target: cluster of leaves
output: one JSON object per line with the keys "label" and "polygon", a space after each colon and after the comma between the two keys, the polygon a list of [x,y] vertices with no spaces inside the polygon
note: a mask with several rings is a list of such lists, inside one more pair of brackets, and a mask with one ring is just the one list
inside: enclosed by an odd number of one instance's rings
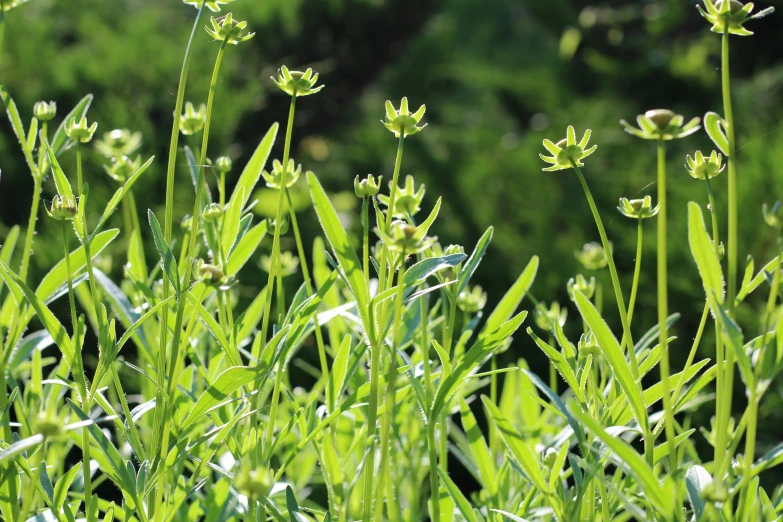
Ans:
{"label": "cluster of leaves", "polygon": [[[729,293],[726,298],[717,225],[709,237],[700,205],[688,203],[688,240],[705,289],[705,317],[685,369],[669,375],[667,330],[678,318],[665,316],[634,343],[631,330],[637,278],[626,310],[609,241],[583,174],[590,132],[578,143],[573,128],[557,143],[546,140],[548,170],[576,170],[603,242],[588,245],[578,254],[587,269],[610,269],[624,330],[620,342],[602,316],[600,284],[580,275],[567,287],[585,331],[575,343],[563,332],[568,314],[555,303],[549,309],[529,294],[540,264],[534,256],[491,312],[485,315],[486,295],[471,283],[493,239],[490,227],[472,249],[440,245],[433,235],[442,201],[420,216],[425,188],[410,177],[399,187],[405,140],[425,130],[425,106],[412,113],[404,97],[398,109],[387,101],[383,124],[398,139],[395,169],[387,194],[375,177],[355,181],[364,233],[358,250],[316,174],[305,173],[308,191],[322,231],[307,257],[290,193],[302,171],[289,156],[295,109],[319,91],[318,74],[281,69],[273,82],[291,99],[282,159],[264,171],[279,131],[272,124],[230,191],[226,179],[234,165],[227,157],[208,161],[212,108],[220,103],[218,73],[227,46],[247,42],[246,24],[228,16],[212,19],[208,35],[220,43],[207,101],[200,110],[183,103],[191,45],[185,55],[170,145],[167,204],[162,222],[151,209],[146,213],[157,254],[153,263],[145,258],[133,186],[154,160],[133,159],[141,137],[128,131],[112,131],[95,147],[107,160],[107,171],[120,185],[91,227],[89,186],[82,181],[82,155],[97,129],[86,120],[93,97],[87,95],[65,118],[50,140],[47,126],[56,116],[55,104],[37,105],[27,128],[10,94],[0,86],[0,95],[35,185],[35,203],[46,176],[53,178],[57,193],[45,211],[62,226],[62,258],[33,290],[27,274],[38,210],[34,202],[18,269],[11,265],[22,228],[12,227],[0,250],[0,427],[0,512],[6,520],[108,521],[239,520],[468,520],[604,520],[773,520],[783,511],[783,486],[768,494],[759,484],[759,473],[783,462],[783,444],[756,460],[754,448],[759,401],[783,367],[783,320],[777,312],[780,255],[756,272],[751,259],[738,289],[731,282],[737,253],[730,222],[727,246]],[[546,383],[520,359],[516,366],[498,369],[496,355],[506,349],[528,315],[518,309],[526,296],[535,307],[536,323],[548,340],[526,329],[568,388],[559,393],[557,377]],[[664,111],[650,111],[630,133],[660,143],[696,132],[698,123]],[[771,289],[764,331],[746,343],[734,309],[767,281]],[[182,241],[175,241],[172,200],[179,153],[195,192],[193,213],[182,220]],[[713,462],[696,452],[690,413],[711,401],[709,387],[717,380],[716,426],[701,431],[716,450]],[[733,119],[709,113],[704,126],[735,172]],[[127,248],[125,275],[118,283],[99,270],[101,252],[122,234]],[[722,172],[722,156],[697,154],[687,160],[690,173],[707,184],[714,224],[717,220],[709,179]],[[262,177],[278,198],[276,218],[254,223],[252,192]],[[261,262],[269,274],[266,288],[243,285],[242,270],[272,235],[272,252]],[[639,221],[666,216],[665,194],[657,207],[649,200],[621,200],[621,213]],[[693,357],[710,310],[717,331],[716,364]],[[751,401],[735,427],[729,408],[735,363]],[[455,456],[481,487],[468,495],[449,474],[449,456]],[[198,9],[191,44],[206,10],[219,11],[228,0],[188,1]],[[71,332],[51,309],[58,300],[69,300]],[[292,296],[285,295],[282,279],[301,270],[302,284]],[[707,2],[708,16],[734,16],[728,2]],[[783,215],[778,204],[765,210],[766,221],[780,231]],[[306,345],[316,345],[320,367],[311,366],[302,355]],[[86,365],[84,344],[96,340],[98,360]],[[123,228],[103,230],[117,209],[122,208]],[[178,147],[179,135],[201,137],[201,146]],[[141,382],[137,395],[126,395],[125,385],[132,374]],[[283,251],[281,236],[293,235],[297,254]],[[310,375],[308,387],[291,377],[295,370]],[[474,410],[482,408],[488,427],[482,432]],[[240,291],[254,296],[248,307],[238,305]],[[746,456],[732,459],[745,434]],[[632,445],[641,435],[643,455]]]}

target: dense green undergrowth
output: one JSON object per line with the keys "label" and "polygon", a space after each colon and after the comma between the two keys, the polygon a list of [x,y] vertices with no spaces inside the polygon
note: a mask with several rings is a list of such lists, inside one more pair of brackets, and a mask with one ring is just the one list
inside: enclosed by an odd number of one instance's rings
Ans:
{"label": "dense green undergrowth", "polygon": [[[470,247],[439,245],[436,235],[441,200],[423,210],[424,187],[412,177],[401,178],[405,142],[425,130],[425,108],[387,102],[382,122],[390,132],[389,157],[396,153],[392,180],[356,177],[353,190],[361,202],[362,237],[352,238],[317,177],[289,157],[297,104],[318,103],[319,74],[281,68],[272,80],[290,105],[285,130],[273,123],[240,173],[228,156],[208,159],[211,116],[221,107],[220,68],[225,53],[238,53],[256,35],[229,13],[207,23],[207,35],[218,43],[206,104],[184,103],[192,47],[210,10],[217,12],[232,0],[188,0],[198,11],[183,62],[171,136],[164,215],[145,209],[132,188],[156,158],[136,157],[142,137],[124,129],[96,135],[97,123],[88,121],[89,94],[55,125],[59,110],[55,102],[36,103],[29,125],[4,86],[0,95],[35,185],[28,224],[11,228],[0,250],[0,422],[0,512],[5,521],[318,520],[559,521],[606,520],[776,520],[783,511],[783,487],[767,490],[759,484],[762,472],[783,462],[783,443],[760,456],[756,450],[759,405],[783,367],[783,318],[779,312],[780,255],[757,266],[751,257],[740,267],[738,220],[756,214],[737,206],[738,175],[729,67],[730,40],[750,34],[743,24],[768,13],[734,0],[706,0],[701,13],[722,40],[722,111],[689,120],[666,109],[654,109],[623,125],[628,133],[657,144],[657,199],[620,199],[619,213],[638,223],[635,274],[630,288],[622,288],[600,211],[589,188],[590,130],[581,137],[569,126],[563,139],[544,141],[546,170],[578,177],[600,238],[576,253],[585,270],[566,285],[583,332],[577,341],[566,337],[567,308],[538,301],[530,292],[540,266],[533,256],[494,309],[485,311],[487,296],[471,282],[482,261],[492,241],[492,227]],[[705,187],[704,200],[687,204],[689,246],[704,287],[703,319],[694,335],[678,340],[668,333],[679,317],[668,303],[666,144],[704,128],[717,150],[687,156],[684,170]],[[528,317],[527,332],[550,360],[549,376],[530,373],[523,357],[506,369],[496,362]],[[38,215],[55,220],[61,230],[60,244],[36,244],[35,248],[62,252],[61,260],[38,282],[28,277]],[[106,172],[117,188],[110,201],[93,202],[81,169],[85,148],[106,158]],[[323,235],[305,246],[289,188],[306,183]],[[736,313],[751,292],[768,294],[761,331],[744,331]],[[657,285],[640,289],[643,232],[655,222]],[[275,218],[255,223],[251,194],[260,182],[277,192]],[[126,255],[123,278],[114,280],[101,270],[101,254],[112,243],[124,245]],[[656,292],[658,321],[654,326],[633,322],[638,292]],[[252,288],[242,282],[242,268],[255,259],[269,274],[265,288]],[[591,273],[608,269],[618,310],[603,308],[603,289]],[[763,208],[763,218],[778,239],[783,228],[783,208],[777,203]],[[744,387],[748,405],[740,417],[732,417],[733,389]],[[709,358],[696,358],[706,328],[716,331]],[[193,196],[192,214],[175,217],[173,199]],[[0,27],[24,0],[0,0]],[[668,351],[675,348],[689,351],[684,368],[671,368]],[[154,238],[156,258],[146,260],[141,231]],[[289,296],[283,279],[301,273],[301,286]],[[695,425],[693,412],[715,412],[711,425]],[[279,134],[285,146],[280,161],[268,158]],[[618,313],[623,330],[613,333],[604,318]],[[45,179],[51,177],[57,193],[41,197]],[[727,209],[716,208],[716,191],[727,193]],[[714,452],[697,452],[696,439],[705,439]],[[472,492],[452,461],[478,485]],[[55,315],[59,302],[67,303],[69,317]],[[283,251],[283,237],[292,237],[295,251]],[[263,238],[271,239],[271,252],[260,255]],[[254,297],[240,306],[240,293]],[[301,355],[316,353],[316,365]]]}

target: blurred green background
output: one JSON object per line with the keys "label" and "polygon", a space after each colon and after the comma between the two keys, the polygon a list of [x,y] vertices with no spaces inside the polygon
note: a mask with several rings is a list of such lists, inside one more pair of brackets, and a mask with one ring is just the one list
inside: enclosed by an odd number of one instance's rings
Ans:
{"label": "blurred green background", "polygon": [[[358,203],[351,190],[354,175],[372,173],[390,179],[397,142],[381,124],[384,100],[408,96],[413,107],[426,102],[428,129],[406,141],[402,172],[427,185],[426,210],[442,195],[445,203],[434,229],[443,244],[461,243],[469,250],[488,226],[495,226],[494,241],[475,279],[488,291],[491,307],[535,253],[542,261],[533,292],[538,299],[568,303],[565,281],[582,271],[572,252],[599,238],[577,179],[571,172],[542,173],[542,138],[561,139],[568,124],[591,129],[598,151],[588,160],[585,173],[603,213],[627,293],[635,260],[636,224],[615,211],[619,197],[655,196],[655,146],[624,133],[617,122],[652,108],[667,107],[689,118],[711,110],[722,112],[719,63],[720,39],[697,13],[694,0],[621,1],[553,0],[239,0],[227,7],[258,34],[251,42],[228,50],[218,88],[209,156],[231,155],[236,176],[271,123],[285,121],[289,101],[268,79],[280,65],[318,70],[326,90],[297,104],[292,155],[334,192],[348,227],[359,230]],[[96,94],[88,119],[100,122],[98,134],[123,126],[144,133],[143,155],[158,157],[135,187],[140,212],[149,207],[162,216],[166,160],[180,64],[196,11],[178,0],[33,0],[9,13],[0,76],[28,122],[37,100],[57,100],[61,117],[86,93]],[[759,265],[776,254],[775,233],[762,222],[760,206],[783,195],[783,125],[783,27],[778,14],[747,24],[757,36],[732,38],[732,72],[738,125],[741,259],[752,253]],[[673,332],[680,338],[670,346],[674,367],[682,366],[702,312],[703,290],[686,242],[685,202],[696,199],[706,207],[705,187],[684,172],[685,153],[713,148],[703,132],[668,146],[670,197],[670,308],[684,315]],[[11,225],[27,223],[33,184],[7,121],[0,122],[0,239]],[[644,269],[634,325],[636,338],[655,323],[655,224],[646,223]],[[204,102],[218,45],[200,30],[185,100]],[[60,257],[59,236],[42,212],[31,278],[39,278]],[[101,156],[90,150],[85,174],[96,214],[117,186],[103,171]],[[762,407],[768,429],[760,429],[760,450],[775,439],[783,413],[779,393],[769,393]],[[544,375],[546,359],[524,334],[504,356],[509,362],[523,356]],[[180,155],[176,215],[182,217],[192,206],[192,188]],[[302,222],[309,245],[319,229],[301,181]],[[242,272],[245,297],[251,297],[267,278],[257,265]],[[754,332],[764,293],[758,292],[741,321]],[[619,329],[607,274],[602,272],[607,319]],[[725,174],[715,181],[723,238],[725,234]],[[119,277],[124,254],[115,244],[112,270]],[[271,206],[263,189],[257,194],[261,214]],[[713,356],[708,333],[700,357]],[[73,169],[73,152],[63,156],[63,167]],[[55,186],[48,180],[42,197],[51,198]],[[581,325],[571,320],[569,329],[577,336]],[[283,153],[280,138],[272,157]],[[155,248],[147,234],[150,259]]]}

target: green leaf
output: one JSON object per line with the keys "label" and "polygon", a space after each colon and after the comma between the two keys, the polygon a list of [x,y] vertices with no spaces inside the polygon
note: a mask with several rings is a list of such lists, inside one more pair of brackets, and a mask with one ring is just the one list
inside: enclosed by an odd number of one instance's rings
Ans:
{"label": "green leaf", "polygon": [[238,242],[232,252],[227,262],[226,275],[229,276],[235,275],[246,263],[255,252],[267,232],[267,222],[264,220],[244,234]]}
{"label": "green leaf", "polygon": [[456,291],[456,295],[459,295],[467,286],[470,279],[483,258],[490,243],[493,235],[494,229],[493,227],[489,227],[479,240],[473,252],[460,273]]}
{"label": "green leaf", "polygon": [[299,510],[299,506],[291,486],[286,486],[286,506],[288,510],[289,514],[290,522],[310,522]]}
{"label": "green leaf", "polygon": [[[308,172],[307,177],[314,206],[323,230],[347,279],[357,304],[357,308],[362,317],[366,320],[368,292],[361,264],[353,248],[334,208],[315,175]],[[370,321],[364,320],[366,326]]]}
{"label": "green leaf", "polygon": [[38,475],[41,488],[45,493],[46,500],[51,504],[54,494],[54,487],[50,479],[46,470],[47,466],[45,461],[41,461],[39,467],[39,471]]}
{"label": "green leaf", "polygon": [[170,282],[179,294],[180,288],[180,284],[176,260],[169,246],[164,237],[159,223],[151,208],[148,212],[149,221],[153,234],[153,239],[162,261],[164,269]]}
{"label": "green leaf", "polygon": [[70,184],[65,174],[57,161],[55,154],[51,147],[48,143],[43,143],[48,157],[52,167],[52,174],[56,186],[57,192],[60,196],[65,197],[70,201],[75,202],[74,195]]}
{"label": "green leaf", "polygon": [[[497,494],[497,483],[495,467],[494,463],[485,439],[471,410],[467,403],[462,398],[460,401],[460,413],[463,428],[467,436],[469,442],[472,455],[478,469],[478,473],[482,480],[482,484],[492,498]],[[452,497],[459,508],[459,502],[452,494]]]}
{"label": "green leaf", "polygon": [[595,336],[616,380],[628,399],[633,412],[640,426],[646,431],[648,426],[648,419],[641,389],[631,373],[628,363],[622,351],[618,342],[607,325],[604,321],[595,307],[581,292],[575,289],[574,294],[577,306],[583,318]]}
{"label": "green leaf", "polygon": [[190,426],[212,408],[240,388],[261,377],[270,370],[268,364],[262,363],[255,367],[251,367],[237,366],[229,368],[219,374],[213,383],[199,398],[184,420],[180,431],[184,433]]}
{"label": "green leaf", "polygon": [[75,368],[75,352],[69,336],[63,326],[49,309],[21,279],[4,263],[0,263],[0,269],[2,275],[9,287],[13,287],[22,292],[27,300],[35,311],[43,325],[52,337],[65,358],[66,362],[71,369]]}
{"label": "green leaf", "polygon": [[[743,283],[742,287],[737,296],[737,302],[741,302],[746,297],[755,290],[766,280],[767,274],[773,273],[776,268],[780,266],[781,262],[781,256],[777,256],[769,262],[751,279],[747,282]],[[752,263],[749,268],[752,270]]]}
{"label": "green leaf", "polygon": [[528,327],[527,332],[530,336],[548,357],[552,364],[564,380],[574,394],[575,397],[580,403],[585,404],[585,399],[582,388],[576,375],[573,369],[569,364],[566,358],[557,350],[544,341],[536,335],[532,328]]}
{"label": "green leaf", "polygon": [[[439,272],[446,269],[455,267],[468,257],[464,254],[453,254],[448,256],[427,258],[416,263],[406,270],[403,280],[405,286],[410,286]],[[399,291],[394,288],[392,288],[394,296]]]}
{"label": "green leaf", "polygon": [[238,236],[242,210],[242,204],[245,200],[243,186],[234,191],[238,193],[237,199],[233,197],[224,216],[222,230],[221,244],[223,255],[228,256],[231,249]]}
{"label": "green leaf", "polygon": [[533,485],[542,492],[546,493],[549,491],[548,484],[543,475],[542,470],[542,466],[535,457],[533,452],[520,434],[491,401],[488,397],[482,396],[481,398],[484,404],[487,414],[488,419],[496,426],[506,446],[516,462],[524,472]]}
{"label": "green leaf", "polygon": [[516,281],[504,296],[487,319],[480,335],[495,330],[511,317],[516,310],[529,289],[531,287],[537,273],[539,262],[538,256],[533,256],[528,264]]}
{"label": "green leaf", "polygon": [[329,375],[328,388],[328,393],[329,411],[333,411],[338,397],[342,393],[347,373],[351,344],[351,336],[346,334],[335,355]]}
{"label": "green leaf", "polygon": [[90,235],[94,236],[103,225],[111,216],[115,211],[117,207],[125,196],[131,191],[132,187],[137,180],[151,165],[155,158],[153,155],[131,175],[123,186],[117,190],[105,208],[103,213],[94,230]]}
{"label": "green leaf", "polygon": [[438,467],[438,473],[444,485],[446,490],[467,522],[480,522],[476,516],[468,500],[462,493],[459,488],[451,479],[448,474]]}
{"label": "green leaf", "polygon": [[59,512],[62,508],[67,498],[67,494],[75,478],[81,470],[82,464],[83,463],[79,462],[75,465],[70,467],[66,473],[57,481],[54,492],[52,505],[54,509]]}
{"label": "green leaf", "polygon": [[8,117],[11,123],[12,127],[24,154],[27,163],[31,173],[35,176],[38,171],[32,155],[32,150],[28,147],[24,127],[15,103],[4,86],[0,84],[0,98],[5,106]]}
{"label": "green leaf", "polygon": [[244,208],[259,178],[264,167],[276,138],[278,127],[278,123],[274,123],[270,128],[256,149],[253,155],[240,176],[231,198],[228,203],[229,207],[234,203],[234,200],[240,196],[239,190],[244,189],[242,206],[240,207]]}
{"label": "green leaf", "polygon": [[697,465],[693,465],[687,470],[685,478],[688,497],[693,510],[694,516],[697,522],[701,520],[706,504],[702,499],[701,495],[705,488],[712,484],[713,480],[709,472],[701,466]]}
{"label": "green leaf", "polygon": [[479,339],[458,361],[453,370],[442,382],[437,391],[434,399],[431,413],[429,418],[436,418],[457,389],[471,372],[493,352],[504,344],[517,330],[527,316],[527,312],[523,311],[492,333]]}
{"label": "green leaf", "polygon": [[701,208],[696,202],[688,202],[688,236],[690,248],[701,276],[707,299],[715,316],[719,315],[719,309],[723,302],[724,281],[719,261],[712,243],[706,229]]}
{"label": "green leaf", "polygon": [[725,132],[726,123],[721,116],[714,112],[707,112],[704,117],[704,128],[712,141],[725,156],[730,156],[729,145]]}
{"label": "green leaf", "polygon": [[[67,282],[67,272],[64,260],[61,260],[46,274],[36,289],[35,294],[43,301],[48,301],[53,294],[63,285]],[[111,229],[100,233],[93,238],[90,242],[90,252],[94,260],[119,234],[119,229]],[[86,254],[83,246],[81,246],[70,253],[70,260],[72,275],[75,277],[86,265]]]}
{"label": "green leaf", "polygon": [[20,227],[17,225],[10,229],[0,250],[0,261],[6,264],[10,264],[16,244],[20,234]]}
{"label": "green leaf", "polygon": [[572,428],[580,444],[584,444],[584,435],[581,427],[574,417],[570,413],[565,404],[560,397],[535,374],[524,368],[520,370],[531,380],[531,382],[540,390],[555,404],[557,408],[565,417],[567,421]]}
{"label": "green leaf", "polygon": [[37,434],[23,439],[17,440],[6,448],[0,451],[0,464],[29,449],[43,443],[44,439],[43,435]]}
{"label": "green leaf", "polygon": [[600,424],[578,407],[573,407],[571,411],[575,418],[601,440],[615,456],[627,466],[627,473],[631,475],[641,487],[645,497],[656,509],[665,514],[671,512],[671,504],[664,494],[657,480],[653,471],[642,457],[628,444],[619,438],[606,432]]}

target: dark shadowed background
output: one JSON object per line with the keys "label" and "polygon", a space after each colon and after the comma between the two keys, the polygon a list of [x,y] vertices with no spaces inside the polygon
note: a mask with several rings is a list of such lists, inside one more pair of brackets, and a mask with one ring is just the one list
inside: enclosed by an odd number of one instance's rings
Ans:
{"label": "dark shadowed background", "polygon": [[[585,173],[602,210],[626,290],[630,287],[636,244],[636,224],[615,211],[619,197],[655,196],[655,146],[624,133],[618,123],[650,108],[668,107],[689,118],[713,109],[721,113],[719,54],[720,40],[696,12],[694,0],[623,1],[535,0],[238,0],[226,7],[258,34],[252,42],[228,50],[219,82],[209,152],[210,157],[228,154],[234,159],[236,176],[271,123],[285,121],[289,101],[268,79],[280,65],[319,71],[325,90],[298,103],[291,154],[337,195],[335,201],[354,232],[360,227],[352,183],[355,174],[379,173],[390,179],[397,142],[381,124],[384,100],[408,96],[413,107],[426,103],[428,129],[406,141],[402,173],[426,185],[425,210],[443,195],[444,205],[434,229],[443,244],[460,243],[470,250],[489,225],[496,227],[493,242],[476,276],[493,306],[535,253],[542,261],[533,292],[538,299],[569,304],[565,282],[582,270],[572,252],[598,236],[576,176],[569,172],[541,173],[542,138],[561,139],[569,123],[581,134],[589,126],[599,150],[588,160]],[[96,95],[88,119],[99,122],[99,132],[126,127],[144,134],[143,155],[158,157],[135,187],[140,211],[151,208],[161,215],[165,189],[165,167],[180,65],[196,10],[177,0],[33,0],[9,14],[0,75],[28,122],[37,100],[57,100],[61,117],[87,92]],[[748,24],[757,36],[732,38],[732,71],[738,125],[741,259],[752,253],[759,264],[775,255],[775,235],[762,221],[760,205],[783,196],[783,51],[783,26],[780,13]],[[703,308],[703,290],[686,242],[685,203],[693,198],[706,206],[705,188],[683,169],[685,154],[713,148],[703,132],[668,146],[670,195],[670,308],[682,314],[670,349],[674,367],[682,366]],[[0,240],[12,225],[27,223],[33,182],[6,120],[0,121]],[[636,338],[655,323],[654,221],[647,223],[641,289],[634,323]],[[204,102],[218,45],[199,32],[185,100]],[[42,212],[31,278],[40,278],[60,255],[59,248],[39,248],[51,241],[59,245],[59,234]],[[117,187],[103,171],[100,155],[89,150],[85,175],[92,201],[105,202]],[[764,398],[759,447],[779,438],[781,393],[775,391]],[[543,376],[546,358],[523,333],[504,357],[510,363],[523,356]],[[295,193],[308,246],[319,229],[302,182]],[[177,217],[192,207],[193,192],[180,156]],[[256,265],[241,274],[249,297],[267,278]],[[602,272],[607,319],[617,328],[608,275]],[[101,263],[120,275],[125,254],[116,247]],[[725,236],[725,175],[716,180],[717,203]],[[760,291],[742,323],[752,330],[764,296]],[[258,190],[258,213],[270,212],[270,193]],[[706,336],[700,357],[713,356],[710,334]],[[73,169],[73,152],[63,156],[63,167]],[[42,197],[52,198],[54,185],[48,180]],[[279,139],[272,156],[281,156],[283,139]],[[568,328],[576,335],[581,325],[570,320]],[[155,251],[148,233],[149,258]],[[738,389],[737,404],[745,404]]]}

